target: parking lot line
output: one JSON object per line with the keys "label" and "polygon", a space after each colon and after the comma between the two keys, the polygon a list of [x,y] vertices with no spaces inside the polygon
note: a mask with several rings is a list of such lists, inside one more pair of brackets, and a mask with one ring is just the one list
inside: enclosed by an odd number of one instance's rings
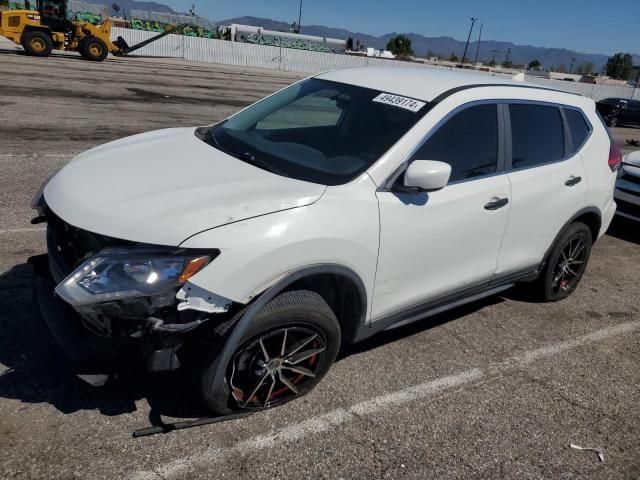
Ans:
{"label": "parking lot line", "polygon": [[180,477],[187,469],[195,466],[212,464],[230,455],[240,455],[252,453],[261,448],[270,448],[283,443],[299,440],[309,435],[324,432],[349,422],[358,417],[380,413],[390,407],[394,407],[416,400],[423,400],[445,391],[484,379],[498,377],[506,371],[526,368],[537,361],[559,354],[571,349],[599,342],[640,329],[640,321],[636,320],[604,328],[576,338],[548,345],[513,356],[502,362],[481,368],[475,368],[453,375],[433,380],[373,398],[345,408],[339,408],[324,414],[285,427],[272,433],[260,435],[237,443],[233,446],[226,448],[214,447],[193,455],[176,459],[153,469],[135,472],[129,479],[134,480],[154,480]]}

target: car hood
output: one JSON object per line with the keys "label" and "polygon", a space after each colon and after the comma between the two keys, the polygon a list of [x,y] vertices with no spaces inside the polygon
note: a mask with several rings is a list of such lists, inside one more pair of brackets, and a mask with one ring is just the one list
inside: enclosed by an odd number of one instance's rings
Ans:
{"label": "car hood", "polygon": [[640,151],[635,151],[628,154],[623,157],[623,169],[625,172],[634,176],[640,177]]}
{"label": "car hood", "polygon": [[206,144],[194,135],[195,128],[182,128],[155,131],[130,137],[103,145],[78,155],[49,181],[44,190],[44,198],[51,211],[73,226],[106,236],[137,242],[176,246],[196,233],[223,225],[283,210],[309,205],[321,197],[327,187],[284,177],[271,173],[230,156]]}

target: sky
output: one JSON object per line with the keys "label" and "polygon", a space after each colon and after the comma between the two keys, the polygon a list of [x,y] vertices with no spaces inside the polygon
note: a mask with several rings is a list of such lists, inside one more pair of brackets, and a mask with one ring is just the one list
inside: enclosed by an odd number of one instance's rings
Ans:
{"label": "sky", "polygon": [[[612,54],[620,51],[640,54],[640,0],[491,0],[399,0],[387,1],[347,0],[303,0],[302,25],[309,24],[343,28],[356,32],[377,35],[393,32],[418,33],[429,37],[450,36],[458,40],[466,40],[470,24],[470,17],[477,17],[483,25],[483,38],[533,46],[566,48],[586,53]],[[290,22],[297,21],[299,0],[157,0],[179,11],[188,11],[193,3],[198,15],[215,20],[244,16],[254,16]]]}

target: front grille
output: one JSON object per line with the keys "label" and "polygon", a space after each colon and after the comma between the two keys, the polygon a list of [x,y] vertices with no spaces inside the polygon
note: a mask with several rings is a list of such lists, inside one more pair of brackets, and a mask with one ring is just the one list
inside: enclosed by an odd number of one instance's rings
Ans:
{"label": "front grille", "polygon": [[67,276],[81,264],[107,246],[121,246],[133,244],[131,242],[115,239],[87,231],[70,225],[48,209],[46,214],[48,226],[47,231],[47,242],[50,266],[54,279],[58,282]]}
{"label": "front grille", "polygon": [[636,176],[626,173],[624,173],[620,178],[630,182],[633,183],[640,185],[640,177]]}
{"label": "front grille", "polygon": [[633,203],[617,199],[616,198],[617,211],[639,218],[640,218],[640,205],[633,204]]}

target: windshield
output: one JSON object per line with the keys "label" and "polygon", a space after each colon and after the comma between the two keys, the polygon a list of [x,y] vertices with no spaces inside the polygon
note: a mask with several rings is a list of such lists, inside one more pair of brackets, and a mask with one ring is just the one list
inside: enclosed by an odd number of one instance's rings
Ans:
{"label": "windshield", "polygon": [[316,79],[310,79],[292,86],[246,109],[225,122],[210,129],[204,139],[210,145],[251,164],[277,174],[324,185],[340,185],[352,180],[375,162],[426,114],[431,106],[420,101],[361,87]]}

